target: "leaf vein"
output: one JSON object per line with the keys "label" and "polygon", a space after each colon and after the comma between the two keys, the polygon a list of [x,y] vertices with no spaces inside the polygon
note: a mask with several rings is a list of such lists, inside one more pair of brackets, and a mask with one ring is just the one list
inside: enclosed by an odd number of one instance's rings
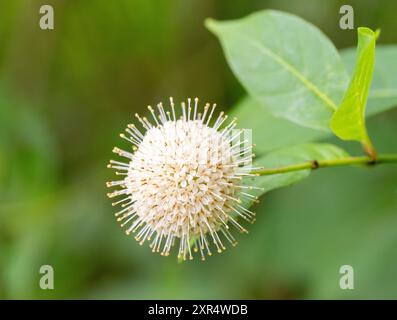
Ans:
{"label": "leaf vein", "polygon": [[275,53],[267,47],[249,38],[247,38],[250,43],[272,59],[288,71],[304,84],[307,88],[320,98],[325,104],[325,105],[333,111],[337,110],[336,104],[325,94],[315,85],[304,76],[301,72],[291,65],[281,57]]}

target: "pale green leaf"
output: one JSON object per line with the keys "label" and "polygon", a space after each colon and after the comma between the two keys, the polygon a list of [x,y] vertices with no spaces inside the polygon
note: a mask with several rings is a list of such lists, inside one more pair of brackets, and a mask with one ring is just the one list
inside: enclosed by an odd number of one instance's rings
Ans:
{"label": "pale green leaf", "polygon": [[[330,137],[329,133],[316,130],[300,126],[282,118],[274,116],[270,111],[263,108],[253,98],[246,96],[239,101],[231,110],[230,114],[237,117],[240,126],[244,128],[252,129],[252,135],[253,141],[256,145],[255,149],[255,153],[262,154],[273,150],[290,146],[301,143],[316,141]],[[388,110],[397,105],[397,45],[377,45],[374,71],[371,88],[369,92],[366,111],[366,116],[369,117]],[[348,48],[340,51],[342,59],[348,71],[352,74],[354,70],[356,57],[356,48]]]}
{"label": "pale green leaf", "polygon": [[237,103],[232,109],[228,115],[237,117],[239,127],[252,130],[252,140],[255,145],[255,154],[264,154],[270,151],[325,138],[330,135],[326,132],[300,126],[285,119],[272,115],[269,110],[260,107],[260,105],[250,97],[246,96]]}
{"label": "pale green leaf", "polygon": [[371,83],[375,60],[375,46],[377,33],[368,28],[358,28],[358,38],[357,55],[355,69],[348,88],[339,108],[333,115],[331,123],[331,128],[338,137],[344,140],[354,140],[359,141],[368,146],[371,146],[365,123],[365,109],[369,90]]}
{"label": "pale green leaf", "polygon": [[[367,116],[376,113],[388,110],[393,107],[397,106],[397,45],[377,45],[376,48],[375,64],[372,82],[368,97],[367,106]],[[347,69],[351,73],[353,73],[355,65],[356,55],[356,48],[350,48],[339,51]]]}
{"label": "pale green leaf", "polygon": [[222,22],[207,20],[206,25],[220,40],[230,67],[251,96],[274,115],[285,118],[300,125],[316,129],[329,130],[329,124],[332,114],[343,97],[348,81],[348,75],[336,49],[326,36],[314,26],[298,17],[290,14],[271,10],[267,10],[252,14],[244,18],[237,20]]}

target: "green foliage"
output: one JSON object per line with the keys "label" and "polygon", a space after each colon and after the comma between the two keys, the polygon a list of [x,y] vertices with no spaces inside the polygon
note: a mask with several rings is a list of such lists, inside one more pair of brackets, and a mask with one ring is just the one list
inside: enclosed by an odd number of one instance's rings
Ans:
{"label": "green foliage", "polygon": [[[314,61],[321,61],[322,56],[314,58],[319,53],[314,48],[313,41],[321,48],[325,38],[320,33],[307,31],[303,35],[301,30],[309,27],[298,18],[292,19],[297,24],[291,27],[291,16],[266,10],[236,21],[222,22],[207,21],[207,26],[220,38],[229,65],[249,94],[236,105],[231,114],[239,118],[240,126],[253,129],[253,139],[261,155],[255,163],[268,169],[272,168],[295,167],[307,162],[348,158],[349,154],[334,145],[308,142],[331,138],[331,131],[313,130],[330,128],[342,140],[356,140],[362,142],[366,152],[375,157],[376,152],[368,136],[365,117],[374,115],[394,107],[397,103],[395,75],[397,71],[395,46],[384,46],[379,48],[375,65],[375,45],[377,34],[367,28],[358,28],[359,37],[356,60],[352,48],[341,51],[344,67],[328,68],[330,61],[339,66],[339,56],[321,62],[323,69],[316,68],[321,77],[321,70],[340,72],[340,80],[336,82],[330,77],[318,82],[302,66],[302,57],[310,57]],[[270,225],[262,226],[265,230],[258,243],[272,243],[257,250],[267,250],[273,252],[267,256],[279,270],[283,277],[287,275],[298,282],[305,275],[312,274],[307,296],[327,298],[331,291],[333,296],[365,298],[371,296],[383,298],[392,297],[396,290],[387,285],[386,277],[373,276],[377,272],[383,272],[391,277],[391,269],[382,262],[377,263],[375,244],[369,254],[359,243],[369,244],[372,238],[371,229],[376,235],[376,243],[384,249],[383,256],[390,255],[390,249],[396,242],[396,238],[388,224],[395,226],[396,220],[390,213],[395,209],[395,201],[389,199],[384,206],[381,193],[389,195],[393,187],[386,182],[380,187],[383,191],[373,196],[374,177],[368,176],[357,178],[357,174],[344,169],[336,173],[328,172],[321,174],[312,184],[304,183],[300,189],[292,188],[269,206],[260,205],[259,212],[275,210],[276,214],[269,213]],[[304,180],[312,171],[303,165],[305,169],[263,176],[255,179],[247,179],[247,183],[263,189],[250,191],[258,197],[269,191],[291,185]],[[361,290],[345,294],[338,287],[338,268],[345,263],[353,264],[361,273],[358,278],[362,285]],[[335,88],[345,94],[339,108],[325,114],[323,94],[318,95],[317,88]],[[352,74],[349,86],[343,79],[346,69]],[[294,38],[304,43],[299,50],[294,45]],[[276,25],[289,26],[285,35]],[[277,86],[277,95],[268,89],[273,85]],[[292,189],[296,191],[291,201],[287,200]],[[330,198],[338,199],[335,205],[329,205]],[[322,208],[325,217],[319,216],[317,208]],[[374,212],[384,218],[373,220]],[[322,197],[312,197],[314,189]],[[249,208],[254,202],[246,201],[244,205]],[[389,259],[391,265],[396,266],[395,259]],[[321,36],[313,40],[313,33]],[[368,111],[364,112],[368,97]],[[395,171],[389,171],[395,180]],[[302,81],[300,76],[309,74]],[[354,193],[347,191],[361,188]],[[313,105],[313,93],[317,96]],[[335,233],[341,236],[335,241]],[[273,243],[281,243],[276,249]],[[345,251],[338,251],[344,245]],[[304,254],[296,248],[303,248]],[[381,279],[381,285],[374,279]],[[375,294],[371,288],[378,288]],[[286,81],[288,77],[296,79]],[[375,67],[373,82],[372,74]],[[363,208],[363,198],[366,202]]]}
{"label": "green foliage", "polygon": [[[307,180],[308,170],[293,178],[300,183],[263,196],[260,203],[251,209],[258,214],[256,223],[249,227],[250,234],[238,236],[239,245],[209,259],[179,264],[174,259],[154,255],[123,234],[114,220],[113,210],[105,197],[104,181],[109,177],[104,165],[111,156],[110,149],[118,141],[116,135],[136,112],[142,112],[146,104],[156,102],[170,95],[180,98],[195,95],[227,107],[242,93],[221,59],[217,43],[202,26],[203,18],[215,15],[226,19],[257,10],[257,2],[221,0],[215,7],[207,1],[175,2],[151,0],[110,2],[54,2],[56,17],[56,32],[46,33],[30,25],[37,20],[37,6],[25,6],[24,0],[7,1],[0,13],[0,75],[13,90],[0,92],[0,298],[68,299],[85,298],[135,299],[185,299],[364,298],[396,298],[396,191],[397,171],[392,166],[367,169],[344,168],[317,170]],[[331,131],[311,129],[272,111],[281,105],[264,106],[251,90],[232,112],[243,127],[252,128],[258,161],[269,167],[292,163],[291,153],[278,165],[276,156],[286,150],[303,147],[294,145],[331,138]],[[374,76],[368,97],[367,116],[386,111],[397,104],[397,46],[377,44]],[[299,14],[323,29],[338,46],[352,45],[354,41],[349,32],[336,30],[334,18],[320,1],[316,7],[301,1],[273,1],[272,6]],[[382,27],[382,41],[396,43],[397,20],[384,18],[397,10],[397,3],[363,2],[359,6],[360,16],[365,24]],[[368,120],[372,140],[379,150],[392,150],[395,146],[397,112],[391,110]],[[343,291],[338,288],[339,266],[351,263],[355,269],[355,291]],[[39,266],[50,263],[55,269],[55,291],[42,291],[38,286]],[[354,72],[356,48],[339,51],[349,75]],[[280,37],[295,38],[294,27],[270,36],[288,49],[289,44]],[[291,174],[271,182],[274,188],[294,182]],[[308,61],[317,65],[318,49],[316,44],[308,43],[316,55]],[[346,79],[339,95],[340,100],[349,83]],[[333,113],[327,109],[320,112],[329,116]],[[335,13],[341,4],[334,0]],[[245,43],[236,43],[242,52]],[[275,75],[270,75],[269,86]]]}
{"label": "green foliage", "polygon": [[[55,176],[54,142],[52,141],[51,136],[39,115],[31,112],[27,107],[23,100],[14,97],[11,93],[6,90],[4,83],[0,83],[0,178],[3,183],[0,186],[0,201],[2,206],[10,202],[21,202],[29,200],[34,197],[49,189],[54,182]],[[18,193],[23,194],[23,199],[18,198]],[[17,121],[18,127],[14,126]]]}
{"label": "green foliage", "polygon": [[338,137],[344,140],[355,140],[363,143],[370,153],[373,148],[368,135],[365,123],[365,110],[368,93],[370,88],[375,61],[375,46],[377,34],[368,28],[358,28],[358,40],[356,66],[348,88],[340,106],[334,114],[331,123],[331,128]]}
{"label": "green foliage", "polygon": [[[372,114],[385,111],[397,105],[397,45],[387,45],[377,44],[376,48],[375,63],[371,88],[368,95],[367,108],[367,116],[374,115]],[[349,73],[352,74],[355,68],[356,54],[357,48],[348,48],[340,51],[341,56]]]}
{"label": "green foliage", "polygon": [[[32,289],[35,279],[35,273],[30,272],[40,263],[40,250],[48,236],[47,220],[51,213],[48,204],[48,193],[51,193],[57,181],[55,149],[54,142],[48,128],[39,114],[34,112],[32,105],[20,98],[16,98],[5,83],[1,81],[0,92],[0,181],[0,232],[0,294],[3,285],[10,297],[31,298]],[[18,239],[13,241],[6,241],[9,239]]]}
{"label": "green foliage", "polygon": [[[253,133],[253,141],[256,145],[256,153],[262,154],[276,149],[307,142],[322,140],[331,136],[331,132],[324,132],[300,126],[285,119],[274,116],[271,112],[262,107],[252,97],[246,96],[237,103],[231,111],[231,115],[236,116],[239,120],[239,125],[243,127],[252,129]],[[371,88],[368,95],[367,112],[367,117],[371,117],[379,113],[384,112],[397,105],[397,45],[377,45],[375,65]],[[349,73],[353,73],[355,66],[356,54],[357,48],[349,48],[340,51],[342,59]]]}
{"label": "green foliage", "polygon": [[315,27],[300,18],[286,13],[270,10],[266,10],[238,20],[222,22],[207,20],[206,25],[220,40],[224,49],[226,57],[232,70],[251,96],[275,115],[304,126],[322,130],[329,130],[329,123],[332,113],[336,110],[345,90],[348,79],[347,74],[337,50],[325,35]]}
{"label": "green foliage", "polygon": [[255,143],[255,153],[261,155],[274,150],[302,143],[319,140],[329,136],[328,132],[321,131],[305,127],[300,126],[283,118],[274,116],[270,111],[263,108],[255,100],[248,96],[246,96],[237,103],[232,109],[230,115],[237,117],[239,126],[253,130],[252,131],[252,135],[253,143]]}
{"label": "green foliage", "polygon": [[[256,108],[253,100],[245,100],[235,109],[234,114],[244,118],[250,115],[254,108],[265,117],[280,117],[305,127],[328,130],[330,125],[333,132],[343,140],[356,140],[362,143],[367,153],[374,157],[376,152],[370,141],[365,124],[365,108],[375,62],[375,44],[378,34],[367,28],[358,28],[358,36],[357,60],[350,84],[346,91],[346,68],[342,65],[340,57],[328,39],[316,28],[296,17],[276,11],[269,10],[256,13],[238,20],[222,22],[207,20],[206,25],[220,39],[227,59],[232,69],[253,99],[266,108],[268,112]],[[251,124],[266,138],[272,136],[271,143],[259,152],[266,152],[276,146],[284,146],[283,134],[292,132],[292,143],[321,138],[325,136],[306,129],[301,129],[282,120],[274,118],[271,127],[264,127],[256,120]],[[375,89],[384,95],[374,94],[375,101],[383,100],[379,108],[379,101],[371,113],[378,112],[394,105],[394,91],[383,87]],[[346,92],[339,108],[337,108],[338,94]],[[379,61],[379,70],[387,72]],[[390,59],[383,64],[390,65]],[[382,75],[377,80],[382,83]],[[351,60],[345,59],[349,65]]]}

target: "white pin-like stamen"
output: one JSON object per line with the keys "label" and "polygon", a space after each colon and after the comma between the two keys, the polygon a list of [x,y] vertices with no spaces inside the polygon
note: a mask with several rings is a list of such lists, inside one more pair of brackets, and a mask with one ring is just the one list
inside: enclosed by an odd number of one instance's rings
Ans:
{"label": "white pin-like stamen", "polygon": [[196,97],[194,100],[194,115],[193,120],[197,120],[196,119],[198,104],[199,99]]}
{"label": "white pin-like stamen", "polygon": [[136,128],[134,124],[129,124],[128,127],[130,129],[138,136],[142,139],[144,138],[144,137],[140,131]]}
{"label": "white pin-like stamen", "polygon": [[139,143],[143,142],[142,141],[142,138],[135,134],[135,132],[133,132],[130,128],[126,128],[125,130],[133,139]]}
{"label": "white pin-like stamen", "polygon": [[124,179],[107,182],[107,187],[114,187],[118,189],[108,194],[109,197],[125,196],[111,205],[120,205],[122,209],[115,214],[116,218],[126,230],[126,234],[134,233],[136,239],[141,245],[148,240],[151,250],[165,256],[169,255],[173,246],[179,242],[177,254],[180,259],[192,259],[195,252],[204,260],[206,255],[211,255],[210,245],[214,245],[218,253],[225,250],[224,240],[234,246],[237,242],[229,231],[229,224],[234,225],[240,232],[248,232],[235,219],[240,218],[249,222],[254,222],[254,213],[243,207],[241,197],[251,201],[256,198],[245,191],[262,188],[244,185],[243,177],[256,176],[250,173],[250,166],[244,165],[252,160],[251,150],[253,145],[245,146],[246,140],[240,141],[242,130],[235,133],[236,119],[226,124],[227,116],[221,111],[211,128],[210,124],[216,105],[205,104],[202,114],[199,109],[198,98],[189,99],[181,104],[181,118],[177,120],[173,98],[169,98],[171,111],[165,111],[161,103],[157,104],[157,113],[150,105],[148,109],[154,122],[150,122],[146,117],[135,116],[147,132],[143,133],[130,123],[125,134],[119,135],[133,145],[133,153],[114,147],[113,152],[127,159],[126,162],[111,160],[107,167],[118,170],[116,174]]}
{"label": "white pin-like stamen", "polygon": [[182,102],[181,104],[182,110],[183,120],[186,121],[187,121],[186,110],[186,106],[185,102]]}
{"label": "white pin-like stamen", "polygon": [[206,123],[206,126],[208,126],[211,119],[214,111],[216,107],[216,104],[213,104],[211,111]]}
{"label": "white pin-like stamen", "polygon": [[190,120],[191,106],[191,98],[188,98],[188,120]]}
{"label": "white pin-like stamen", "polygon": [[204,122],[205,120],[206,115],[210,106],[209,102],[208,104],[207,102],[206,105],[204,107],[204,112],[201,119],[201,122]]}
{"label": "white pin-like stamen", "polygon": [[175,109],[174,102],[172,97],[169,98],[172,111],[173,119],[173,121],[176,121]]}
{"label": "white pin-like stamen", "polygon": [[154,119],[157,126],[159,125],[159,123],[154,112],[154,109],[150,106],[148,106],[148,110],[151,112],[153,119]]}

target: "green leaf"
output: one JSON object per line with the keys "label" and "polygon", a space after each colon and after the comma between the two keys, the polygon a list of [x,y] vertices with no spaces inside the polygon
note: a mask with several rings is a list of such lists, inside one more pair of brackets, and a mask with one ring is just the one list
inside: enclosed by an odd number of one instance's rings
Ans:
{"label": "green leaf", "polygon": [[[256,144],[255,151],[256,154],[263,154],[273,150],[298,144],[321,140],[330,136],[329,133],[300,126],[285,119],[273,115],[250,97],[246,96],[239,101],[232,109],[229,114],[238,118],[238,122],[241,127],[252,129],[253,142]],[[377,45],[376,50],[376,57],[374,71],[371,88],[369,92],[366,111],[367,117],[369,117],[388,110],[397,105],[397,45]],[[348,48],[340,51],[342,59],[348,71],[353,74],[356,57],[356,48]]]}
{"label": "green leaf", "polygon": [[375,60],[375,46],[377,33],[368,28],[358,28],[358,40],[356,64],[354,72],[347,91],[337,111],[333,115],[331,123],[331,128],[338,137],[344,140],[354,140],[362,142],[369,153],[373,149],[366,129],[365,120],[365,110],[367,98],[371,83]]}
{"label": "green leaf", "polygon": [[[368,95],[367,108],[367,116],[379,112],[385,111],[397,105],[397,45],[376,45],[376,53],[375,64],[371,88]],[[347,69],[351,73],[353,73],[355,65],[356,55],[356,48],[349,48],[339,51]]]}
{"label": "green leaf", "polygon": [[247,96],[238,102],[230,112],[229,115],[237,118],[239,127],[250,129],[252,130],[252,141],[255,145],[255,154],[260,155],[279,149],[325,138],[330,135],[326,132],[300,126],[285,119],[272,115],[269,111],[264,108],[261,108],[259,104],[251,98]]}
{"label": "green leaf", "polygon": [[[262,166],[266,168],[272,168],[281,167],[313,160],[327,160],[344,158],[349,156],[348,153],[336,146],[331,144],[312,143],[310,144],[304,144],[278,150],[270,153],[256,160],[254,166]],[[286,173],[257,177],[253,179],[247,179],[247,184],[263,188],[262,190],[253,190],[252,194],[258,197],[267,192],[272,190],[293,184],[309,176],[312,170],[301,170]],[[245,206],[249,206],[253,203],[249,202]]]}
{"label": "green leaf", "polygon": [[338,52],[326,36],[314,26],[298,17],[285,13],[271,10],[267,10],[252,14],[239,20],[219,22],[210,19],[206,21],[206,25],[220,40],[230,67],[251,96],[274,115],[307,127],[329,131],[330,118],[342,98],[348,82],[348,77],[344,66]]}

